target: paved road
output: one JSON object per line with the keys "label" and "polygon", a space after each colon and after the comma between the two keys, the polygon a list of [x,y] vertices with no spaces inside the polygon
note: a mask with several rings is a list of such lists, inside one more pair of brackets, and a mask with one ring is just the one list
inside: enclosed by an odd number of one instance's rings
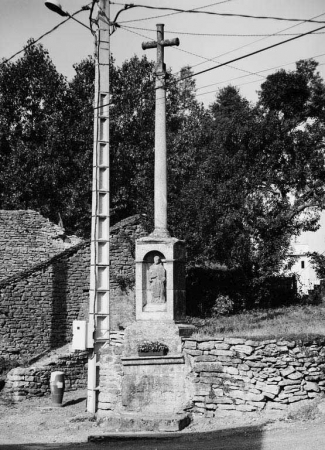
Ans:
{"label": "paved road", "polygon": [[164,438],[147,439],[130,437],[123,440],[112,439],[108,441],[100,443],[66,444],[34,444],[12,445],[0,445],[0,450],[71,450],[104,450],[108,449],[125,450],[198,450],[202,449],[207,450],[325,450],[325,423],[319,423],[314,425],[297,424],[282,429],[264,430],[258,427],[250,427],[202,433],[171,435]]}

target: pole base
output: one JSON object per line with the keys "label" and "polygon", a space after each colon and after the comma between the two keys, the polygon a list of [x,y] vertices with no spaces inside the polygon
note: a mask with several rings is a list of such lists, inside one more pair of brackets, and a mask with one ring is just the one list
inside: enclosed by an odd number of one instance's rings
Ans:
{"label": "pole base", "polygon": [[149,235],[149,237],[158,238],[170,238],[171,236],[169,232],[166,228],[155,228],[153,232]]}

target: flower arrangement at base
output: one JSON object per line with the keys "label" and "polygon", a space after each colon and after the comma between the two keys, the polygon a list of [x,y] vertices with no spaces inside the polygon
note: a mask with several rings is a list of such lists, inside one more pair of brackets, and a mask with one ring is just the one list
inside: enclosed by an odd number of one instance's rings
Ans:
{"label": "flower arrangement at base", "polygon": [[167,354],[169,349],[168,350],[168,346],[164,344],[157,341],[145,341],[140,344],[138,344],[138,352],[139,356],[162,356]]}

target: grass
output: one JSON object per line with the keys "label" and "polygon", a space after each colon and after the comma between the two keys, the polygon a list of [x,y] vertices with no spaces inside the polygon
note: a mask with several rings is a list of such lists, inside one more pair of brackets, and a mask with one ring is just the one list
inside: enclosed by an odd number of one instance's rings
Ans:
{"label": "grass", "polygon": [[223,336],[263,339],[278,339],[280,338],[298,340],[308,340],[319,337],[325,338],[325,305],[306,305],[302,306],[294,306],[263,310],[255,310],[234,315],[192,320],[192,323],[198,327],[198,332],[192,337],[204,337]]}

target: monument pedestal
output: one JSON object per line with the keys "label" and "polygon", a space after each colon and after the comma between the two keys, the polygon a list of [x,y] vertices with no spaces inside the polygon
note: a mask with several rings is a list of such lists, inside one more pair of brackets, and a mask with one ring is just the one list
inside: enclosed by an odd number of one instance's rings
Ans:
{"label": "monument pedestal", "polygon": [[136,241],[136,321],[163,321],[180,322],[185,316],[185,267],[186,255],[185,242],[175,238],[165,237],[149,236]]}

